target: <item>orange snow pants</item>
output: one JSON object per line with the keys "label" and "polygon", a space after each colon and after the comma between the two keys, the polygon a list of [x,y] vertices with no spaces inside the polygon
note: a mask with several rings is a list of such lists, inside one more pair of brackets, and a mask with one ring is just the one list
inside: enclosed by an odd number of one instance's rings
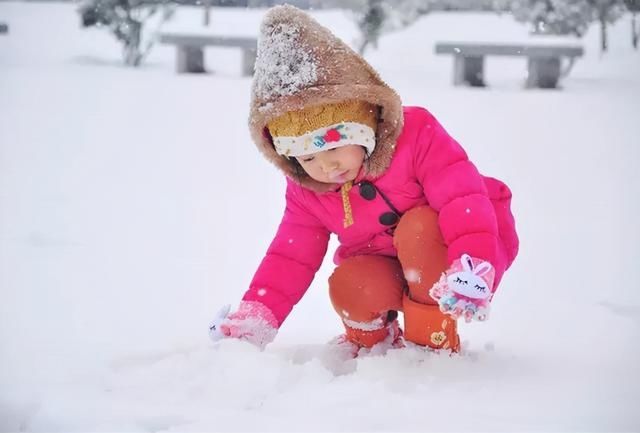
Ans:
{"label": "orange snow pants", "polygon": [[416,344],[437,349],[450,349],[456,353],[459,349],[459,339],[455,320],[441,312],[437,304],[428,294],[429,290],[447,268],[447,249],[439,229],[437,213],[426,205],[407,211],[401,218],[394,232],[394,245],[397,249],[398,257],[363,255],[345,259],[334,271],[329,280],[330,301],[345,325],[347,338],[362,347],[370,347],[389,336],[389,326],[395,319],[399,310],[404,314],[404,339]]}

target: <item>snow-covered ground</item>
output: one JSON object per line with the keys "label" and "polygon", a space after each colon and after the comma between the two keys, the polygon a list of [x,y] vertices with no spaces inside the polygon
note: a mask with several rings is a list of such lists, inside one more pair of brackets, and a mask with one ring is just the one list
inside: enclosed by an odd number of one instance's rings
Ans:
{"label": "snow-covered ground", "polygon": [[[598,53],[598,29],[594,26],[582,41],[587,51],[558,91],[523,90],[524,59],[487,59],[488,90],[451,87],[451,58],[432,55],[435,40],[518,40],[526,37],[526,28],[506,16],[473,14],[429,15],[407,30],[385,36],[368,58],[408,104],[426,105],[464,146],[483,172],[505,180],[514,190],[514,207],[522,244],[519,258],[504,279],[489,323],[460,326],[467,353],[453,359],[408,349],[346,362],[325,357],[324,343],[342,330],[328,300],[325,282],[333,267],[327,259],[308,293],[284,325],[276,341],[263,352],[233,340],[215,346],[208,341],[206,324],[221,304],[238,302],[274,233],[282,211],[284,180],[253,148],[246,125],[250,80],[240,77],[240,54],[233,50],[207,50],[210,75],[174,75],[172,48],[158,46],[142,69],[121,68],[119,46],[104,30],[81,30],[72,4],[0,2],[0,20],[10,24],[10,34],[0,36],[0,431],[481,431],[640,431],[640,265],[638,212],[640,208],[640,53],[631,50],[628,17],[610,29],[611,49],[604,57]],[[215,31],[256,34],[262,11],[213,11]],[[347,16],[336,10],[313,14],[350,43],[357,36]],[[198,25],[201,13],[182,7],[173,26]]]}

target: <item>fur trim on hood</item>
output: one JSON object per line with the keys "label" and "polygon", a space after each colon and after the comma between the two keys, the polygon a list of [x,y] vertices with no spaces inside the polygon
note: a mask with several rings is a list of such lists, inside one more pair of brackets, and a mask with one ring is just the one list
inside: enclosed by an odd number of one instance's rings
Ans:
{"label": "fur trim on hood", "polygon": [[287,5],[272,7],[266,14],[261,25],[252,91],[249,124],[252,137],[261,152],[290,178],[301,185],[317,192],[324,192],[333,189],[336,185],[324,184],[313,180],[290,160],[276,153],[266,124],[287,112],[298,110],[306,107],[350,100],[363,100],[378,106],[379,110],[375,150],[364,163],[365,175],[375,178],[382,175],[391,162],[397,138],[403,127],[402,103],[399,96],[380,78],[378,74],[364,59],[328,30],[300,9]]}

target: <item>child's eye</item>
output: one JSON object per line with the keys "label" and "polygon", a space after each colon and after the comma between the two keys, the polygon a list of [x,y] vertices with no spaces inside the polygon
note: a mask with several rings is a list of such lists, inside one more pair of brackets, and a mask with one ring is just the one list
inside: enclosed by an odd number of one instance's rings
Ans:
{"label": "child's eye", "polygon": [[486,290],[486,288],[482,286],[480,286],[477,284],[476,283],[475,287],[478,291],[483,292],[487,291]]}
{"label": "child's eye", "polygon": [[309,162],[310,162],[315,158],[312,156],[304,158],[301,160],[306,163]]}

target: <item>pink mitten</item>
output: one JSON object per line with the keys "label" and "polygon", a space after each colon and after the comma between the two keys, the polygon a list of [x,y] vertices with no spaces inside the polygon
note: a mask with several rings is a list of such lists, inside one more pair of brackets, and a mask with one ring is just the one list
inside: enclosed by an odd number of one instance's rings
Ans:
{"label": "pink mitten", "polygon": [[461,258],[455,261],[449,270],[442,274],[441,278],[429,291],[430,296],[438,302],[441,311],[450,315],[457,319],[463,316],[468,323],[472,320],[484,321],[488,318],[490,307],[489,303],[493,294],[492,289],[495,275],[495,271],[490,263],[477,258],[473,258],[464,253]]}
{"label": "pink mitten", "polygon": [[253,301],[241,301],[238,310],[230,314],[228,306],[220,310],[215,318],[210,325],[210,336],[214,341],[226,337],[235,338],[248,341],[258,347],[263,348],[274,339],[277,333],[278,323],[270,309],[259,302]]}

